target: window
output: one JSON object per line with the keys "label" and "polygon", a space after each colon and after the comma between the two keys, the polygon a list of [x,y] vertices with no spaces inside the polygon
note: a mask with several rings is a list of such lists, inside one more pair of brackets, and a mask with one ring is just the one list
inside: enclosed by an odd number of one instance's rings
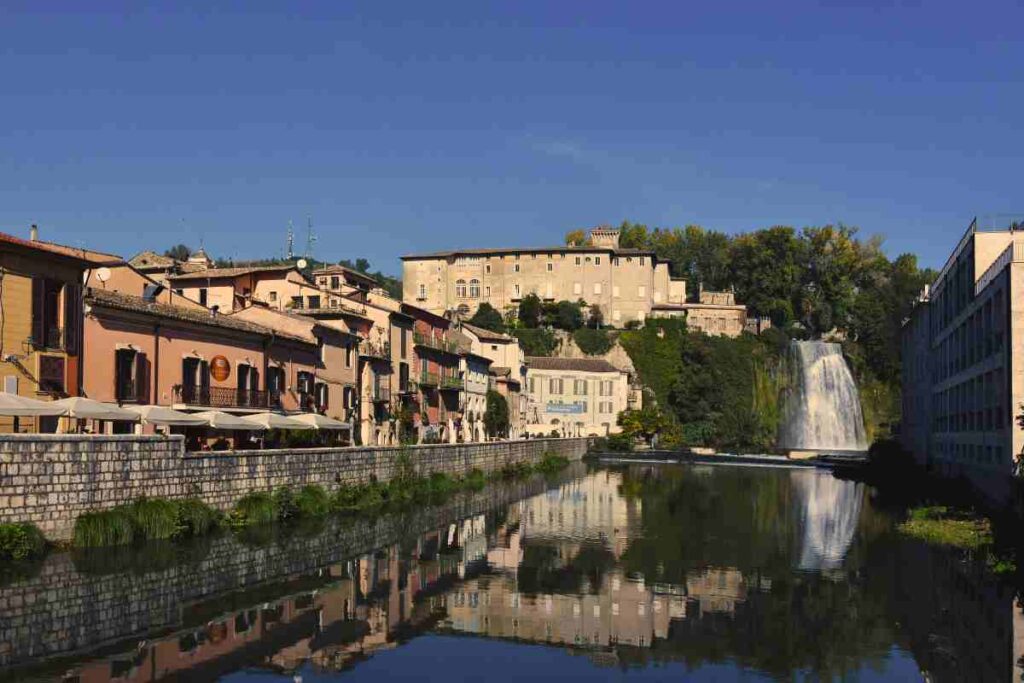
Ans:
{"label": "window", "polygon": [[348,344],[345,348],[345,368],[352,368],[353,358],[354,353],[352,345]]}
{"label": "window", "polygon": [[301,295],[291,296],[291,302],[292,308],[299,309],[303,309],[303,299]]}
{"label": "window", "polygon": [[469,296],[472,298],[480,298],[480,281],[474,278],[470,280],[469,287]]}
{"label": "window", "polygon": [[556,395],[561,395],[563,392],[563,380],[559,378],[551,378],[549,381],[549,393]]}
{"label": "window", "polygon": [[515,284],[514,287],[514,296],[519,297],[521,292],[519,284]]}
{"label": "window", "polygon": [[306,371],[298,371],[296,377],[296,385],[299,401],[300,409],[307,410],[315,405],[313,396],[315,388],[314,384],[315,382],[313,373]]}
{"label": "window", "polygon": [[405,360],[407,356],[408,334],[408,330],[404,327],[400,329],[400,357]]}
{"label": "window", "polygon": [[427,294],[426,285],[421,282],[418,286],[418,299],[422,300],[427,298]]}
{"label": "window", "polygon": [[593,290],[595,295],[600,295],[602,291],[602,288],[601,283],[595,283],[594,286]]}
{"label": "window", "polygon": [[326,358],[326,346],[323,339],[320,337],[316,337],[316,341],[318,350],[318,357],[320,362],[325,364]]}
{"label": "window", "polygon": [[582,284],[578,282],[574,282],[573,287],[573,294],[576,295],[582,294]]}
{"label": "window", "polygon": [[620,291],[618,286],[613,286],[613,297],[618,298],[620,295]]}
{"label": "window", "polygon": [[587,395],[587,380],[574,380],[574,392],[576,395],[580,395],[584,396]]}
{"label": "window", "polygon": [[601,257],[597,256],[594,259],[594,264],[596,265],[600,265],[601,263]]}
{"label": "window", "polygon": [[330,308],[334,309],[338,307],[338,300],[334,298],[330,298]]}
{"label": "window", "polygon": [[331,276],[330,281],[330,285],[331,289],[338,289],[340,285],[340,281],[338,276]]}
{"label": "window", "polygon": [[199,288],[199,302],[201,306],[206,306],[208,302],[208,290],[205,288]]}
{"label": "window", "polygon": [[531,394],[536,392],[536,378],[532,377],[528,379],[528,387]]}
{"label": "window", "polygon": [[115,353],[115,397],[118,402],[137,402],[141,400],[141,391],[144,378],[141,373],[144,362],[134,349],[117,349]]}
{"label": "window", "polygon": [[486,286],[485,289],[485,295],[486,297],[490,297],[491,295],[491,288],[490,286]]}
{"label": "window", "polygon": [[318,280],[319,284],[322,285],[326,285],[327,283],[327,278],[325,277],[320,277]]}
{"label": "window", "polygon": [[491,264],[487,263],[489,264],[485,264],[485,274],[490,274],[491,272]]}
{"label": "window", "polygon": [[646,297],[646,288],[643,284],[638,287],[638,297],[642,298]]}
{"label": "window", "polygon": [[520,264],[518,263],[517,262],[514,266],[514,272],[519,273],[520,271]]}
{"label": "window", "polygon": [[580,266],[581,264],[581,257],[577,256],[575,258],[575,264],[576,266]]}
{"label": "window", "polygon": [[278,297],[277,292],[275,291],[270,291],[268,297],[270,302],[276,302]]}
{"label": "window", "polygon": [[308,307],[311,309],[320,309],[320,296],[316,295],[312,296],[308,296],[307,299]]}
{"label": "window", "polygon": [[641,256],[639,259],[639,265],[643,266],[645,263],[645,257]]}
{"label": "window", "polygon": [[467,292],[466,281],[463,279],[457,279],[455,285],[455,293],[456,297],[461,298],[466,298]]}
{"label": "window", "polygon": [[553,272],[553,263],[551,262],[546,263],[546,268],[547,272]]}
{"label": "window", "polygon": [[328,408],[329,393],[327,384],[323,382],[318,382],[315,384],[314,395],[314,401],[317,412],[325,413]]}

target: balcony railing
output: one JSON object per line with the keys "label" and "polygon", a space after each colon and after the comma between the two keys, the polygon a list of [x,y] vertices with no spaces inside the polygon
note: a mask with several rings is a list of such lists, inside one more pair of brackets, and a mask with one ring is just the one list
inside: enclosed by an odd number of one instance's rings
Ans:
{"label": "balcony railing", "polygon": [[65,348],[65,338],[63,328],[57,327],[47,327],[37,333],[39,337],[34,336],[29,340],[33,348],[40,349],[60,350]]}
{"label": "balcony railing", "polygon": [[438,374],[429,372],[424,372],[420,374],[419,382],[420,386],[433,387],[437,387],[439,383],[439,378]]}
{"label": "balcony railing", "polygon": [[361,356],[371,358],[390,360],[390,343],[386,341],[375,342],[369,341],[363,341],[359,346],[359,352]]}
{"label": "balcony railing", "polygon": [[372,388],[372,401],[381,403],[390,402],[391,392],[390,387],[382,386],[377,386]]}
{"label": "balcony railing", "polygon": [[457,353],[457,343],[453,340],[447,340],[440,336],[428,335],[418,332],[414,332],[413,337],[415,344],[421,346],[449,353]]}
{"label": "balcony railing", "polygon": [[184,385],[176,385],[174,388],[175,402],[190,406],[205,406],[221,408],[249,408],[266,409],[277,408],[281,406],[280,393],[262,390],[240,389],[225,387],[208,387]]}
{"label": "balcony railing", "polygon": [[455,376],[445,376],[441,378],[440,383],[441,389],[446,390],[462,390],[464,387],[464,382],[463,378]]}

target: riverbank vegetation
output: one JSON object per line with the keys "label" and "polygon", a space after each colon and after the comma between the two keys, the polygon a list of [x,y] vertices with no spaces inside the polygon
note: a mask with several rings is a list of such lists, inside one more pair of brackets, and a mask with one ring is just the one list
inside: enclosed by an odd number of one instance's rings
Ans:
{"label": "riverbank vegetation", "polygon": [[[460,491],[480,491],[488,482],[507,481],[536,474],[554,475],[570,464],[568,459],[549,451],[536,463],[511,463],[489,475],[476,468],[460,478],[439,472],[423,475],[418,473],[410,454],[404,453],[398,457],[393,478],[386,482],[373,481],[358,485],[341,485],[332,491],[313,483],[294,490],[285,486],[271,491],[253,492],[238,500],[226,516],[197,499],[175,501],[157,498],[143,499],[106,510],[83,514],[75,521],[73,545],[82,548],[126,545],[146,540],[173,540],[205,534],[221,528],[239,530],[281,523],[300,523],[323,518],[331,514],[356,515],[405,510],[415,506],[441,504]],[[24,553],[33,548],[31,532],[10,530],[9,553]],[[5,558],[4,551],[5,527],[0,525],[0,559]],[[5,525],[9,527],[32,525]]]}
{"label": "riverbank vegetation", "polygon": [[28,523],[6,523],[0,525],[0,560],[15,561],[27,560],[40,556],[45,553],[47,543],[43,535],[35,525]]}
{"label": "riverbank vegetation", "polygon": [[901,523],[898,528],[901,534],[933,544],[969,549],[976,549],[992,543],[992,531],[990,523],[985,519],[968,512],[955,510],[944,506],[933,505],[913,508],[909,511],[907,520]]}

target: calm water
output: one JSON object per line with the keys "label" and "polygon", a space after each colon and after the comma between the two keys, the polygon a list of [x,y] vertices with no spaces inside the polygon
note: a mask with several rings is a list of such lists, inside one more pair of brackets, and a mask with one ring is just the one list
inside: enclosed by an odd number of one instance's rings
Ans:
{"label": "calm water", "polygon": [[9,679],[81,681],[220,680],[236,681],[409,680],[688,680],[1021,681],[1018,661],[1024,653],[1024,617],[1011,592],[986,574],[983,560],[901,539],[869,488],[815,470],[705,466],[641,466],[587,471],[579,465],[557,481],[531,480],[489,489],[439,508],[365,522],[330,520],[313,527],[222,536],[185,547],[151,546],[145,551],[50,555],[43,564],[6,577],[0,588],[0,660]]}

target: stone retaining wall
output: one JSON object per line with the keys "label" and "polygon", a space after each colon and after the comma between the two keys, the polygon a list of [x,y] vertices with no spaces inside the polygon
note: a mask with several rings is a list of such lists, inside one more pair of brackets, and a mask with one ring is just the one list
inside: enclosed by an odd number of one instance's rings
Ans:
{"label": "stone retaining wall", "polygon": [[112,507],[146,496],[173,498],[196,497],[224,511],[245,494],[285,486],[298,487],[315,483],[330,489],[340,483],[363,483],[375,478],[381,482],[391,478],[401,454],[407,454],[420,474],[439,472],[462,476],[475,468],[488,472],[519,462],[537,462],[548,450],[575,461],[586,453],[587,439],[543,439],[448,445],[299,449],[186,453],[182,436],[34,435],[1,435],[0,440],[0,522],[33,522],[52,540],[70,540],[75,519],[84,512]]}

